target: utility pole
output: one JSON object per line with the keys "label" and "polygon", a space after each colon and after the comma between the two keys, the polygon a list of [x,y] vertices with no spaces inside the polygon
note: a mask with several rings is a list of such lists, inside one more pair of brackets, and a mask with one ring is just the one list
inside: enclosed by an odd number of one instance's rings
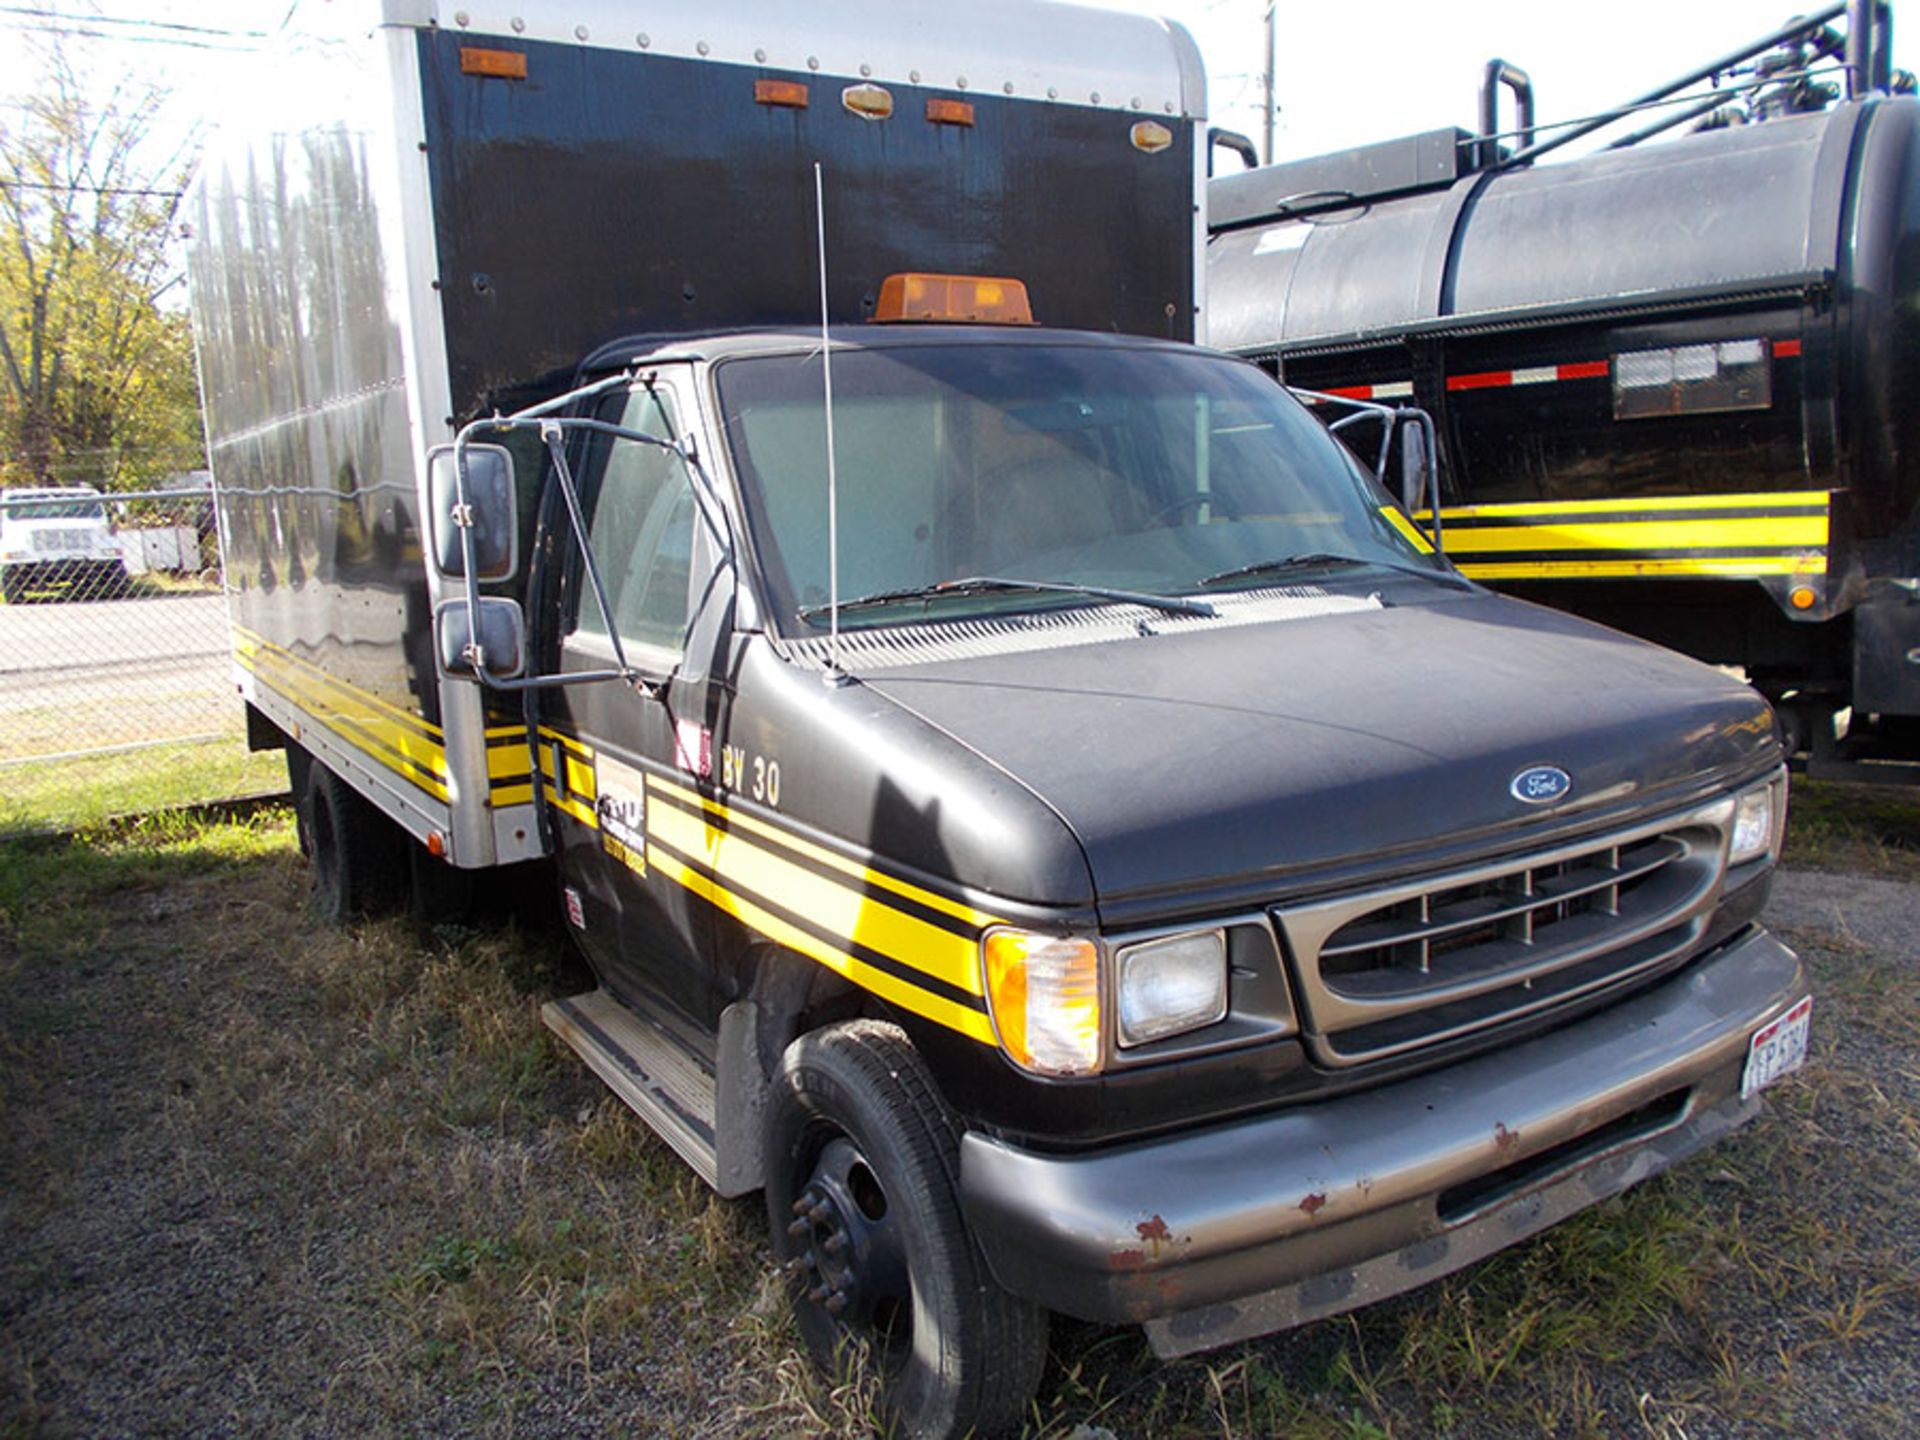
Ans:
{"label": "utility pole", "polygon": [[1270,165],[1274,162],[1276,107],[1277,29],[1277,0],[1268,0],[1265,17],[1266,33],[1266,65],[1263,77],[1263,152],[1265,163]]}

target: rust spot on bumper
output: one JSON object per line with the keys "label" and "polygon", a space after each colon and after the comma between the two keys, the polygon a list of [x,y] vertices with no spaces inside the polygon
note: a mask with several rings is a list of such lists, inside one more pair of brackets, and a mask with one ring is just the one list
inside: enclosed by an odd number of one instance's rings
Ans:
{"label": "rust spot on bumper", "polygon": [[1313,1216],[1328,1203],[1325,1193],[1316,1192],[1308,1195],[1300,1202],[1298,1208],[1309,1217]]}

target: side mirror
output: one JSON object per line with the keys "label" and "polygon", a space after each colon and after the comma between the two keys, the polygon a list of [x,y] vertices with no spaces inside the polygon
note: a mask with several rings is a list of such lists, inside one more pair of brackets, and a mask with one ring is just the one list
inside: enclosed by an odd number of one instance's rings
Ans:
{"label": "side mirror", "polygon": [[1422,411],[1402,414],[1399,423],[1399,443],[1401,467],[1400,497],[1404,508],[1410,517],[1425,508],[1432,476],[1430,459],[1433,447],[1431,421]]}
{"label": "side mirror", "polygon": [[477,625],[465,599],[443,601],[434,614],[436,652],[443,672],[454,678],[508,680],[521,676],[526,668],[526,635],[524,615],[519,604],[511,599],[488,597],[480,599]]}
{"label": "side mirror", "polygon": [[511,452],[498,445],[468,444],[462,449],[466,467],[465,506],[461,505],[454,444],[435,446],[428,454],[431,544],[434,562],[439,573],[447,579],[466,579],[461,539],[463,531],[472,537],[477,580],[492,582],[511,579],[518,569],[514,466]]}

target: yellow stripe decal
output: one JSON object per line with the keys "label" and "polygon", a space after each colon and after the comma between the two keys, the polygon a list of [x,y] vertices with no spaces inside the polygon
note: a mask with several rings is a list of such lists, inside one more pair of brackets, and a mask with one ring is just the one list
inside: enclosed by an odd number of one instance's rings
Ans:
{"label": "yellow stripe decal", "polygon": [[698,807],[720,819],[728,827],[762,835],[822,865],[859,880],[862,884],[882,888],[979,929],[1005,922],[1000,918],[865,866],[838,853],[804,839],[790,831],[763,821],[669,781],[650,775],[648,786],[687,805]]}
{"label": "yellow stripe decal", "polygon": [[[1426,536],[1417,528],[1397,506],[1381,506],[1381,513],[1396,530],[1423,554],[1434,554],[1434,548]],[[1449,512],[1443,511],[1443,519]]]}
{"label": "yellow stripe decal", "polygon": [[1820,551],[1827,543],[1827,517],[1812,517],[1576,523],[1552,523],[1450,530],[1445,537],[1450,552],[1472,555],[1563,550],[1745,549],[1792,546]]}
{"label": "yellow stripe decal", "polygon": [[562,796],[553,785],[549,784],[544,787],[544,793],[547,800],[557,808],[584,824],[597,829],[598,825],[598,817],[593,808],[568,797]]}
{"label": "yellow stripe decal", "polygon": [[733,892],[688,866],[671,854],[649,845],[648,864],[758,932],[822,964],[856,984],[912,1012],[988,1045],[997,1044],[986,1014],[932,994],[826,944],[808,932]]}
{"label": "yellow stripe decal", "polygon": [[[233,626],[236,656],[249,671],[363,754],[444,803],[450,799],[443,730],[415,713],[402,709],[241,626]],[[523,726],[499,726],[486,729],[489,805],[496,808],[532,802],[531,757],[525,744]]]}
{"label": "yellow stripe decal", "polygon": [[1458,561],[1457,568],[1464,574],[1477,580],[1503,580],[1537,578],[1605,578],[1702,576],[1728,578],[1748,578],[1764,575],[1801,576],[1825,575],[1827,568],[1824,557],[1733,557],[1495,562]]}
{"label": "yellow stripe decal", "polygon": [[[1480,580],[1567,578],[1820,576],[1827,573],[1831,497],[1826,491],[1490,504],[1445,509],[1446,549],[1463,573]],[[1414,519],[1428,524],[1431,515],[1424,511]]]}
{"label": "yellow stripe decal", "polygon": [[235,635],[248,638],[258,649],[266,651],[320,683],[351,695],[356,701],[378,709],[397,721],[435,739],[444,738],[441,728],[425,720],[422,715],[393,705],[377,696],[327,671],[314,662],[298,655],[243,627],[234,626]]}
{"label": "yellow stripe decal", "polygon": [[685,856],[697,858],[718,880],[777,904],[860,946],[913,968],[960,991],[977,996],[982,993],[974,941],[888,906],[729,832],[724,832],[669,804],[647,809],[648,835]]}
{"label": "yellow stripe decal", "polygon": [[532,757],[522,729],[512,743],[502,743],[490,740],[486,750],[488,774],[491,781],[512,780],[529,780],[532,774]]}
{"label": "yellow stripe decal", "polygon": [[1830,491],[1807,491],[1803,492],[1768,492],[1706,496],[1668,496],[1551,502],[1539,501],[1485,504],[1444,508],[1443,519],[1465,518],[1588,515],[1729,510],[1769,510],[1783,515],[1817,508],[1823,518],[1830,508]]}
{"label": "yellow stripe decal", "polygon": [[242,657],[242,661],[259,679],[300,708],[303,713],[372,760],[444,803],[450,798],[443,778],[445,771],[444,753],[439,747],[379,717],[351,713],[340,708],[327,693],[286,667],[273,665],[274,656],[257,654]]}
{"label": "yellow stripe decal", "polygon": [[537,733],[542,740],[556,741],[584,759],[591,760],[593,754],[592,750],[571,736],[546,726],[541,726]]}

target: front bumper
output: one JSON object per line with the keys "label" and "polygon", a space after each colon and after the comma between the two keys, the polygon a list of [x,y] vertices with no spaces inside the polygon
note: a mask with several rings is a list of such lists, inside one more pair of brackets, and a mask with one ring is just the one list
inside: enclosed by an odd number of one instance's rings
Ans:
{"label": "front bumper", "polygon": [[1295,1326],[1400,1293],[1468,1265],[1656,1173],[1755,1116],[1761,1102],[1739,1096],[1749,1036],[1808,994],[1798,957],[1757,927],[1661,987],[1517,1046],[1379,1088],[1199,1131],[1085,1155],[1041,1155],[970,1132],[961,1147],[962,1205],[1000,1284],[1052,1310],[1107,1323],[1141,1322],[1162,1356],[1180,1355]]}

